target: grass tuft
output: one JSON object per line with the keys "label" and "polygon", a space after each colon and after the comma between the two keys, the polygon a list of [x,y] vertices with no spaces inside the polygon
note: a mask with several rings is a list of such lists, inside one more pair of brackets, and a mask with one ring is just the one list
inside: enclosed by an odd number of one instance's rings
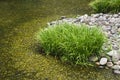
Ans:
{"label": "grass tuft", "polygon": [[120,0],[94,0],[96,1],[92,1],[90,4],[90,5],[93,9],[95,12],[99,13],[103,12],[101,13],[116,13],[120,12]]}
{"label": "grass tuft", "polygon": [[64,23],[66,24],[54,25],[56,26],[50,26],[44,29],[43,29],[38,33],[37,37],[40,43],[42,48],[44,49],[45,53],[45,54],[49,55],[49,54],[53,56],[57,56],[59,58],[63,61],[65,62],[69,62],[73,64],[88,65],[90,65],[88,59],[91,55],[99,55],[99,53],[104,42],[105,38],[105,37],[102,32],[101,29],[96,28],[98,27],[93,27],[91,28],[85,25],[82,25],[78,26],[71,24],[73,25],[68,24]]}

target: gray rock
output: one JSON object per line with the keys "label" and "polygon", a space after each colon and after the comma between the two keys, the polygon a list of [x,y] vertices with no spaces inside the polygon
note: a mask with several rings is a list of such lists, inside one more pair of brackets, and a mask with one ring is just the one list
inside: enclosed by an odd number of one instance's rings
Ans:
{"label": "gray rock", "polygon": [[120,23],[116,23],[115,26],[118,28],[120,28]]}
{"label": "gray rock", "polygon": [[120,55],[117,53],[113,55],[112,58],[113,63],[114,62],[119,61],[120,57]]}
{"label": "gray rock", "polygon": [[111,62],[107,62],[107,67],[112,67],[113,65],[113,63]]}
{"label": "gray rock", "polygon": [[94,14],[93,17],[95,18],[97,18],[101,15],[97,14]]}
{"label": "gray rock", "polygon": [[119,65],[120,65],[120,60],[116,62],[114,62],[114,64]]}
{"label": "gray rock", "polygon": [[107,58],[101,58],[100,61],[100,65],[105,65],[107,62]]}
{"label": "gray rock", "polygon": [[113,47],[112,48],[115,50],[119,50],[119,46],[115,44],[111,46]]}
{"label": "gray rock", "polygon": [[113,72],[116,74],[120,74],[120,70],[114,70]]}
{"label": "gray rock", "polygon": [[112,68],[112,69],[119,70],[120,68],[120,66],[118,65],[114,65]]}
{"label": "gray rock", "polygon": [[119,27],[117,31],[120,32],[120,28]]}
{"label": "gray rock", "polygon": [[115,52],[117,51],[113,50],[109,52],[108,51],[107,55],[112,56],[115,54],[113,53],[117,53]]}
{"label": "gray rock", "polygon": [[118,14],[114,14],[113,17],[116,18],[120,16]]}

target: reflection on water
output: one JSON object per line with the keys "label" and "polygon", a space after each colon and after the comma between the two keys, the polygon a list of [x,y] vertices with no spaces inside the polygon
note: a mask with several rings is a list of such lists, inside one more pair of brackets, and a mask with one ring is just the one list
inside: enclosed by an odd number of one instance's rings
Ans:
{"label": "reflection on water", "polygon": [[120,77],[112,74],[111,75],[111,71],[101,70],[91,68],[91,69],[79,67],[73,67],[69,65],[64,64],[66,65],[61,64],[58,60],[49,56],[43,56],[32,51],[32,50],[36,47],[32,45],[36,43],[35,38],[35,34],[40,28],[45,26],[48,21],[54,20],[58,18],[63,15],[67,16],[71,16],[73,17],[79,14],[80,15],[81,14],[90,13],[90,9],[87,4],[91,1],[89,0],[0,0],[0,54],[1,52],[0,59],[0,79],[5,80],[55,80],[119,80]]}

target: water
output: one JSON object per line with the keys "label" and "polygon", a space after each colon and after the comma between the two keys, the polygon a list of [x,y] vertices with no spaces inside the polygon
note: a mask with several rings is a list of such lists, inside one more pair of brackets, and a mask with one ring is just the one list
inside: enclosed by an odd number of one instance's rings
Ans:
{"label": "water", "polygon": [[83,14],[87,13],[90,13],[91,9],[90,9],[87,4],[91,1],[89,0],[0,0],[0,54],[1,52],[0,59],[0,80],[119,80],[119,75],[114,75],[111,70],[107,70],[90,68],[85,68],[78,66],[72,66],[68,64],[64,64],[62,63],[58,60],[50,56],[46,56],[39,54],[35,54],[38,53],[35,49],[36,47],[35,35],[38,30],[43,27],[45,27],[47,22],[58,19],[61,16],[76,17],[74,16]]}

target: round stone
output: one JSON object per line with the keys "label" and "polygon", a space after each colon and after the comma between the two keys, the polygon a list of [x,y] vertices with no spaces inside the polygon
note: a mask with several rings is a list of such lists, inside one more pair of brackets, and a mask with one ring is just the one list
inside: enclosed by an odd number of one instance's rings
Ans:
{"label": "round stone", "polygon": [[111,62],[107,62],[107,67],[112,67],[113,65],[113,63]]}
{"label": "round stone", "polygon": [[107,62],[107,58],[101,58],[100,61],[100,65],[105,65]]}

